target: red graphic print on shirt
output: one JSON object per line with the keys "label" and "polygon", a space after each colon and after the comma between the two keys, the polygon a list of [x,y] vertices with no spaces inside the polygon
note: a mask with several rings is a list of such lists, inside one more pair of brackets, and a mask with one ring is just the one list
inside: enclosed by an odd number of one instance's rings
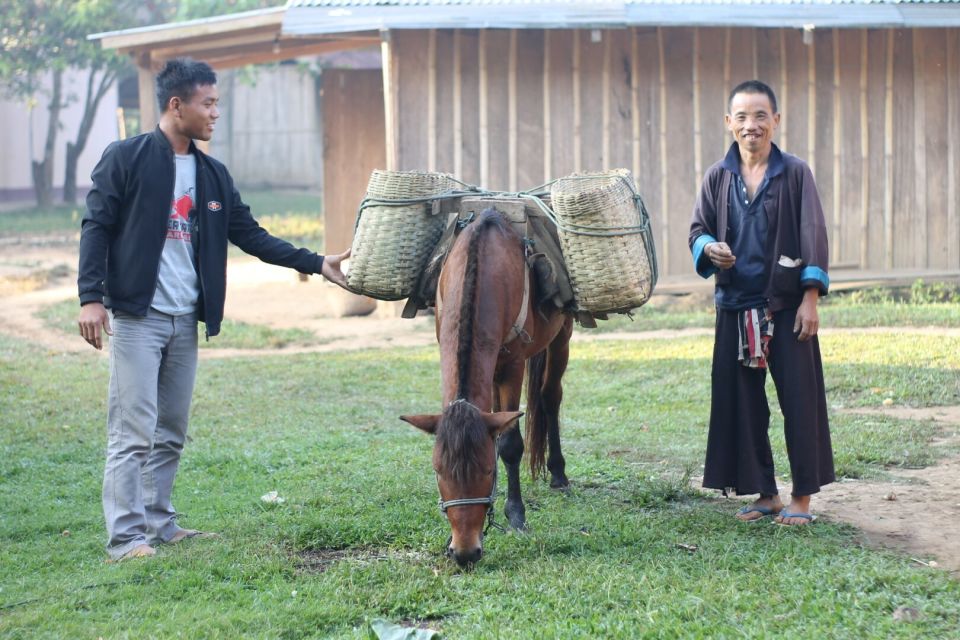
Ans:
{"label": "red graphic print on shirt", "polygon": [[178,240],[190,243],[191,239],[190,212],[194,209],[194,204],[191,192],[189,192],[174,200],[171,205],[171,211],[168,223],[167,239]]}

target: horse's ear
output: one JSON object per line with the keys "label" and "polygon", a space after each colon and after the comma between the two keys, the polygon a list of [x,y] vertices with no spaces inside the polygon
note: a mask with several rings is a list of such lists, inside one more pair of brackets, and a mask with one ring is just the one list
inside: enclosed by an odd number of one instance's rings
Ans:
{"label": "horse's ear", "polygon": [[492,413],[482,413],[482,417],[493,437],[501,434],[515,426],[520,417],[524,416],[523,412],[515,411],[503,411]]}
{"label": "horse's ear", "polygon": [[441,416],[438,414],[424,414],[420,415],[414,415],[400,416],[400,419],[431,435],[435,434]]}

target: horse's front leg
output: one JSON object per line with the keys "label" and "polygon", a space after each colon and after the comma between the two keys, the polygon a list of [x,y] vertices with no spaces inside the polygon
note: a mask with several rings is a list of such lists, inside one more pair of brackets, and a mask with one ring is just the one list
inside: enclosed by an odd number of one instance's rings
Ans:
{"label": "horse's front leg", "polygon": [[572,332],[572,320],[568,317],[564,326],[548,347],[546,366],[541,394],[543,410],[546,416],[548,452],[546,464],[551,476],[550,487],[564,489],[570,485],[565,472],[565,460],[561,452],[559,417],[559,412],[563,395],[562,378],[569,362],[569,342]]}
{"label": "horse's front leg", "polygon": [[[515,427],[500,435],[498,442],[498,453],[505,466],[507,478],[507,497],[504,512],[511,527],[521,531],[526,530],[525,511],[520,488],[520,464],[524,450],[524,444],[519,428]],[[520,360],[503,368],[495,385],[495,397],[498,405],[497,409],[514,411],[519,409],[524,367],[524,361]]]}

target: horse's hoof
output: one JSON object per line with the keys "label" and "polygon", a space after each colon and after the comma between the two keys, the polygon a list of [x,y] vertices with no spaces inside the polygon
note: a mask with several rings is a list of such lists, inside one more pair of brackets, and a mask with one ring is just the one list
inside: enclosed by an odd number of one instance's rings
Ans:
{"label": "horse's hoof", "polygon": [[569,480],[565,477],[551,479],[550,486],[552,489],[565,490],[569,489]]}
{"label": "horse's hoof", "polygon": [[521,509],[516,510],[509,510],[505,512],[509,526],[513,529],[522,532],[526,530],[525,512]]}
{"label": "horse's hoof", "polygon": [[511,528],[515,531],[519,533],[526,533],[528,530],[527,525],[525,519],[515,520],[511,519],[509,523]]}

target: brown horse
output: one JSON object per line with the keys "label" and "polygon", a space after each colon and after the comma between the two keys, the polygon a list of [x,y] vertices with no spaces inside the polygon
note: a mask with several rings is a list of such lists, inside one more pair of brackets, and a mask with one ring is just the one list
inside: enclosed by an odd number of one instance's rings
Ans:
{"label": "brown horse", "polygon": [[543,474],[544,456],[549,440],[549,456],[546,462],[553,488],[568,486],[560,444],[558,414],[562,396],[561,378],[567,366],[573,317],[551,307],[538,309],[536,283],[527,266],[522,239],[495,209],[487,209],[460,233],[443,266],[437,290],[436,331],[441,353],[442,414],[402,416],[403,420],[436,437],[433,459],[442,506],[453,530],[447,551],[462,567],[480,560],[485,516],[492,518],[496,486],[497,452],[505,464],[508,482],[505,514],[512,528],[525,529],[525,510],[520,493],[519,468],[524,446],[517,424],[525,364],[528,360],[526,427],[530,467],[535,478]]}

